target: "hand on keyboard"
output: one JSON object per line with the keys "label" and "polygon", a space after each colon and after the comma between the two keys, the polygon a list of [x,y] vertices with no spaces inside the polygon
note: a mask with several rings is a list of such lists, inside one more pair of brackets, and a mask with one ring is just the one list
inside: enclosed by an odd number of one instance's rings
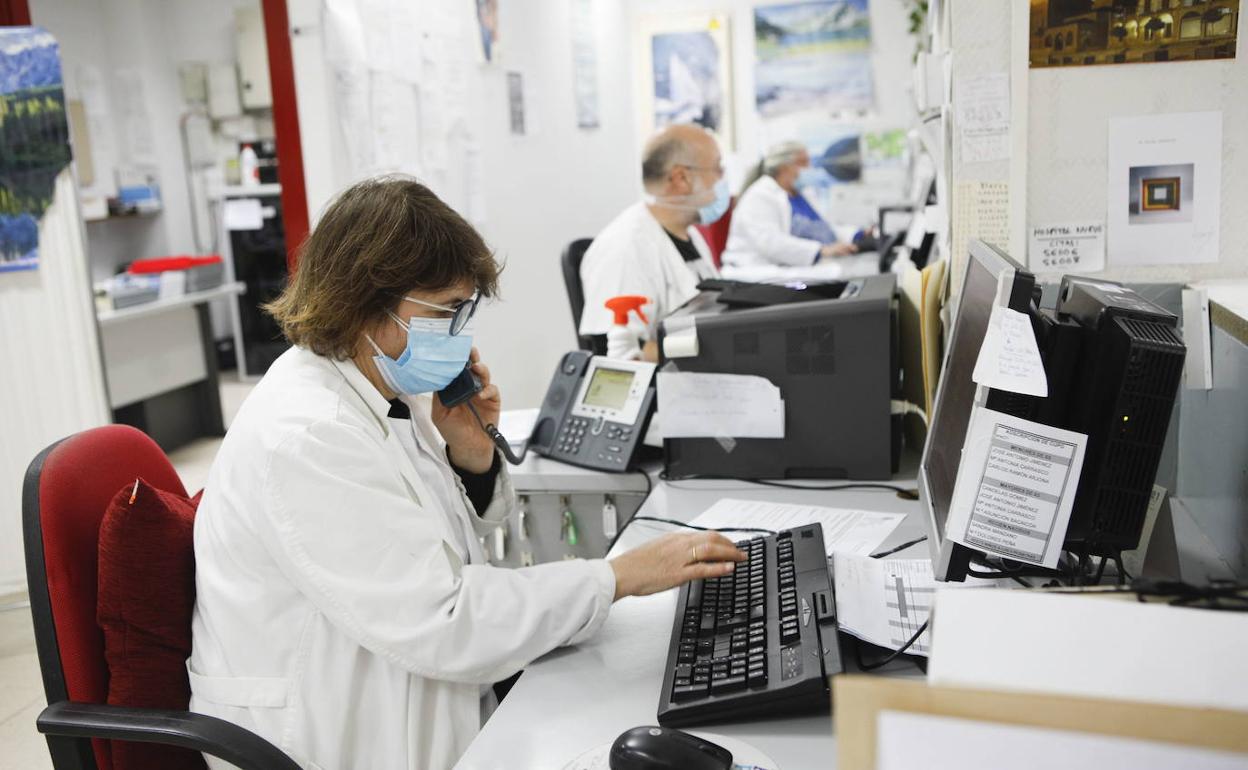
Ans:
{"label": "hand on keyboard", "polygon": [[643,596],[679,586],[691,580],[718,577],[732,573],[735,563],[746,560],[746,555],[727,538],[715,532],[701,532],[692,534],[684,533],[669,534],[633,549],[610,561],[616,576],[616,600],[628,596]]}

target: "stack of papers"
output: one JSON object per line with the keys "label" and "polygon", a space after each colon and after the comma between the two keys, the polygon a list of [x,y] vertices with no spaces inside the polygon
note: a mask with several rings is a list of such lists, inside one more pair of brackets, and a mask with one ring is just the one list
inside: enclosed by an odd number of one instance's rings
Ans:
{"label": "stack of papers", "polygon": [[[904,514],[871,512],[803,505],[733,499],[729,498],[718,501],[690,523],[697,526],[713,528],[746,527],[778,531],[814,523],[822,524],[826,555],[846,553],[866,556],[878,548],[904,518]],[[747,539],[756,535],[743,533],[737,540]]]}
{"label": "stack of papers", "polygon": [[[874,645],[895,650],[905,644],[929,618],[935,592],[935,583],[930,559],[878,559],[850,554],[838,554],[834,560],[834,583],[838,625],[840,629]],[[930,628],[906,652],[927,657],[930,649]]]}

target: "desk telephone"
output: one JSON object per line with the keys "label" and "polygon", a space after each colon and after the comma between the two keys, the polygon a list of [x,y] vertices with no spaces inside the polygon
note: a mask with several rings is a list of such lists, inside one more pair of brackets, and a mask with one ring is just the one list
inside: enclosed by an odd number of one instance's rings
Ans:
{"label": "desk telephone", "polygon": [[631,469],[648,427],[655,401],[654,374],[657,365],[647,362],[608,359],[577,350],[564,354],[550,385],[528,442],[518,457],[494,425],[482,422],[470,400],[481,389],[481,384],[468,367],[437,396],[448,409],[465,403],[508,461],[519,465],[530,448],[541,455],[579,466],[606,471],[625,471]]}
{"label": "desk telephone", "polygon": [[541,455],[579,466],[608,471],[624,471],[630,469],[642,443],[652,414],[655,398],[654,378],[655,364],[646,362],[618,360],[595,356],[585,351],[572,351],[563,356],[552,380],[540,410],[530,442],[532,449]]}

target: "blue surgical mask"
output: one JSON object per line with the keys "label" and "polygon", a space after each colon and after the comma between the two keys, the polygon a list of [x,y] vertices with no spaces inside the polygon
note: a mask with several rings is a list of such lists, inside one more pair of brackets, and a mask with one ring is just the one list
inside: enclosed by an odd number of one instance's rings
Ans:
{"label": "blue surgical mask", "polygon": [[698,209],[699,220],[701,224],[708,225],[720,219],[728,209],[730,202],[730,190],[726,179],[720,178],[712,188],[715,195],[714,200]]}
{"label": "blue surgical mask", "polygon": [[449,334],[451,319],[412,318],[407,323],[392,313],[391,317],[408,332],[407,346],[396,360],[385,355],[371,337],[366,337],[377,353],[373,359],[381,376],[389,388],[400,394],[412,395],[440,391],[449,385],[467,366],[472,346],[471,334]]}
{"label": "blue surgical mask", "polygon": [[812,167],[807,166],[800,169],[796,184],[798,188],[816,187],[821,185],[823,178],[819,171]]}

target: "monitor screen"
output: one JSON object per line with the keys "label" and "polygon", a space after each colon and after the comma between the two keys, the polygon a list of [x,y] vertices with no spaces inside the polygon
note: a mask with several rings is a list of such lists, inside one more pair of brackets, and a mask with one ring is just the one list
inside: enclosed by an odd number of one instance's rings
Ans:
{"label": "monitor screen", "polygon": [[[997,301],[999,277],[1006,272],[1013,273],[1016,267],[1011,260],[993,249],[977,242],[972,247],[959,299],[948,351],[941,374],[920,469],[920,485],[934,531],[932,542],[934,553],[944,544],[944,530],[957,476],[962,451],[977,390],[972,374],[982,341],[987,331],[992,308]],[[937,576],[942,578],[938,564]]]}
{"label": "monitor screen", "polygon": [[621,409],[627,401],[634,376],[634,372],[627,370],[619,370],[602,367],[598,367],[593,374],[583,400],[586,406],[600,407],[615,410]]}

